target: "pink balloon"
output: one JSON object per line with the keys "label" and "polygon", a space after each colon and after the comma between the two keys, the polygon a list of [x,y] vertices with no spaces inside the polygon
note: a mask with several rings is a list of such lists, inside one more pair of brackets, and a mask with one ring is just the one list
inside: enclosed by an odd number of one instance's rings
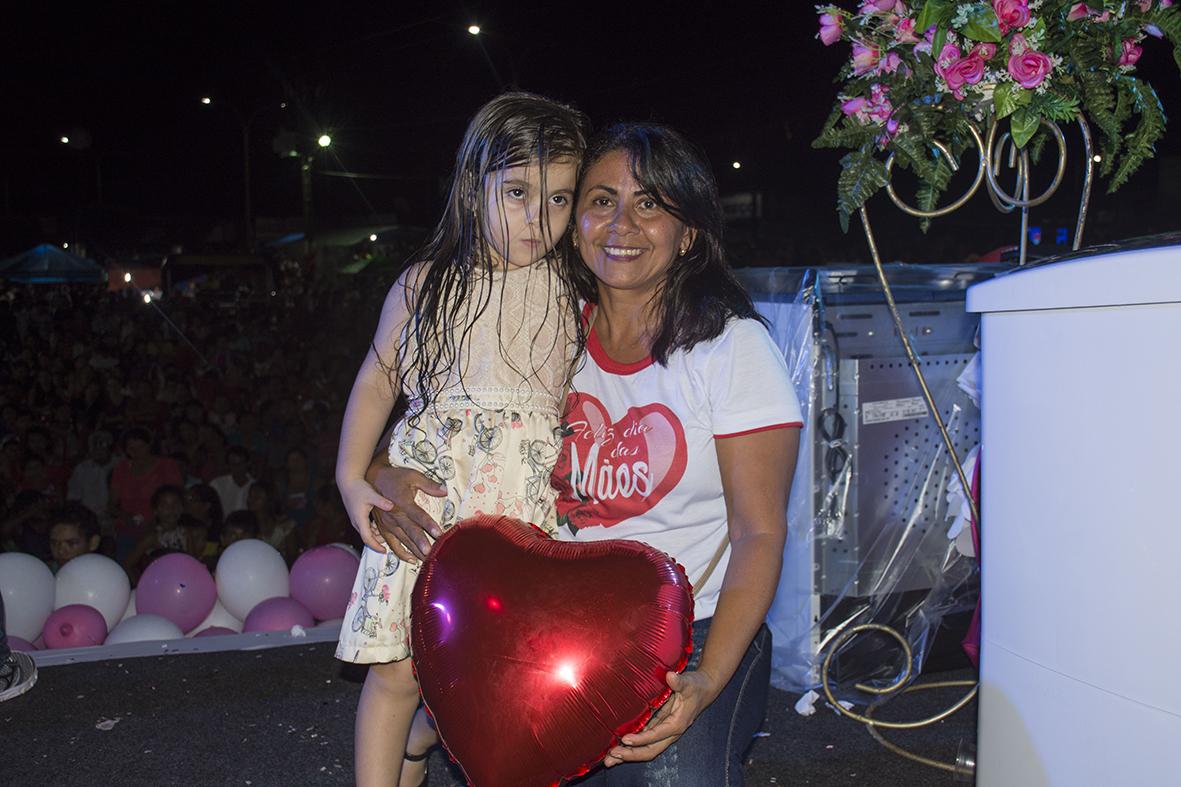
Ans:
{"label": "pink balloon", "polygon": [[106,639],[108,631],[104,617],[97,609],[81,604],[69,604],[52,612],[43,627],[42,633],[46,647],[50,649],[85,647],[99,645]]}
{"label": "pink balloon", "polygon": [[7,644],[12,651],[32,652],[38,649],[30,642],[19,637],[11,636],[7,636]]}
{"label": "pink balloon", "polygon": [[184,632],[189,632],[203,621],[212,609],[217,597],[216,585],[209,571],[202,563],[191,556],[183,553],[171,553],[156,559],[145,570],[136,589],[136,609],[138,614],[156,614],[164,617],[176,624]]}
{"label": "pink balloon", "polygon": [[213,636],[232,635],[237,633],[232,629],[220,626],[211,626],[194,635],[194,638]]}
{"label": "pink balloon", "polygon": [[317,620],[327,620],[342,617],[346,610],[360,561],[352,552],[329,545],[313,548],[304,553],[295,561],[290,573],[290,596],[306,607]]}
{"label": "pink balloon", "polygon": [[312,614],[299,602],[289,597],[274,597],[261,602],[252,609],[244,622],[243,632],[286,631],[297,625],[307,628],[314,626]]}

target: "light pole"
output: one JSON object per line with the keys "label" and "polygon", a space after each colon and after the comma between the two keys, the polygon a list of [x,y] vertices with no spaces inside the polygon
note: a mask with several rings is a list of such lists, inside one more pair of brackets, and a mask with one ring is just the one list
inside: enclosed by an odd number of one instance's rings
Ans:
{"label": "light pole", "polygon": [[[253,225],[250,152],[250,140],[253,123],[264,111],[275,107],[274,103],[267,103],[257,107],[249,113],[244,115],[235,108],[230,107],[240,123],[242,132],[243,180],[243,217],[244,231],[243,235],[245,248],[249,252],[253,251]],[[209,106],[213,104],[212,98],[204,95],[200,100],[202,105]],[[286,109],[288,102],[279,102],[278,109]]]}

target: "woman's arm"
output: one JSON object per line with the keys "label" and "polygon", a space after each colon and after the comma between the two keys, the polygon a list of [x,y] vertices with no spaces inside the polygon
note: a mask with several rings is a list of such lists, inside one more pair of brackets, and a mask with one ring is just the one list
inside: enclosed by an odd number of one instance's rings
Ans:
{"label": "woman's arm", "polygon": [[678,739],[720,693],[732,677],[763,621],[776,592],[787,530],[786,508],[799,445],[799,429],[789,427],[718,439],[716,445],[727,512],[731,554],[698,669],[680,674],[668,672],[667,681],[674,692],[645,730],[622,738],[622,745],[612,748],[604,762],[609,766],[622,762],[651,760]]}
{"label": "woman's arm", "polygon": [[379,452],[373,459],[366,474],[366,480],[384,497],[393,503],[392,509],[376,511],[374,517],[378,530],[390,548],[400,559],[411,562],[424,559],[429,551],[432,537],[437,538],[442,534],[441,528],[416,501],[416,491],[420,490],[426,494],[441,497],[447,494],[445,487],[432,481],[427,476],[411,468],[390,466],[387,452]]}

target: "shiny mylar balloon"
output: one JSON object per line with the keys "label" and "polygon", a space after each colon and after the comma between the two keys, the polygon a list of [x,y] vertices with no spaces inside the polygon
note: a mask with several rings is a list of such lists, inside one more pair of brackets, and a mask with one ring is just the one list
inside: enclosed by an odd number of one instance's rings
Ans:
{"label": "shiny mylar balloon", "polygon": [[665,673],[683,669],[691,649],[692,595],[685,573],[667,554],[636,541],[560,542],[517,520],[488,516],[465,520],[440,537],[423,565],[413,592],[411,632],[414,662],[424,701],[435,720],[441,740],[475,787],[554,785],[591,768],[622,735],[639,730],[669,694]]}

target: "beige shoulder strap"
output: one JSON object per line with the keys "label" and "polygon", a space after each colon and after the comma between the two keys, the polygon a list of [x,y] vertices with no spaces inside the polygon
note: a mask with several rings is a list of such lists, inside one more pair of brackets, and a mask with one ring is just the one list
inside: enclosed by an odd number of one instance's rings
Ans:
{"label": "beige shoulder strap", "polygon": [[709,563],[700,577],[693,583],[692,590],[695,595],[702,589],[722,558],[729,543],[728,532],[723,537]]}

